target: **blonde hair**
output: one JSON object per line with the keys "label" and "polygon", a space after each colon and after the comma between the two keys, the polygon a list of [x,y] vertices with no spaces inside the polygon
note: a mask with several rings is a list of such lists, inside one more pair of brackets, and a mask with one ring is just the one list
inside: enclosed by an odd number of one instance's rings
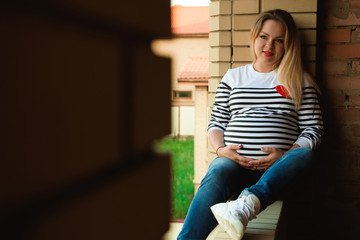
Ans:
{"label": "blonde hair", "polygon": [[287,12],[280,9],[272,10],[261,13],[257,19],[250,33],[250,43],[252,54],[256,62],[257,58],[255,53],[254,44],[256,39],[259,35],[265,21],[270,20],[274,20],[280,22],[283,26],[285,31],[284,42],[284,55],[273,65],[274,69],[277,69],[277,76],[279,83],[286,88],[296,107],[298,109],[301,104],[304,84],[304,76],[305,74],[311,86],[313,86],[319,93],[320,90],[310,74],[304,72],[301,55],[301,44],[299,34],[295,23],[291,15]]}

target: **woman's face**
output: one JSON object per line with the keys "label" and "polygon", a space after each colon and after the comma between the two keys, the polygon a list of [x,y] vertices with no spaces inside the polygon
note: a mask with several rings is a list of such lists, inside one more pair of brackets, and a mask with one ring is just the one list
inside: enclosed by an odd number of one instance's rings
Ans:
{"label": "woman's face", "polygon": [[262,28],[258,36],[255,40],[254,49],[257,59],[254,65],[255,70],[262,72],[268,72],[272,71],[274,67],[273,67],[275,63],[279,61],[282,57],[284,53],[284,45],[285,31],[283,26],[280,22],[273,20],[266,20],[263,24]]}

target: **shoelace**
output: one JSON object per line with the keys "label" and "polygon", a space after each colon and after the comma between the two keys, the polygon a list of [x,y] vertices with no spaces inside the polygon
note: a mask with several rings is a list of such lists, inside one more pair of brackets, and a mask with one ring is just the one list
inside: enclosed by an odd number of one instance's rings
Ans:
{"label": "shoelace", "polygon": [[257,217],[256,216],[253,205],[254,204],[246,202],[245,198],[241,198],[229,203],[228,208],[233,215],[241,221],[244,226],[247,226],[247,223],[251,220]]}

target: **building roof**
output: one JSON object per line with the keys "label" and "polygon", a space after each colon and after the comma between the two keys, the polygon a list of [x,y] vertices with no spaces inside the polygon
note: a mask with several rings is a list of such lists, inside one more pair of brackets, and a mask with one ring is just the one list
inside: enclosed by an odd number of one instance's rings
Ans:
{"label": "building roof", "polygon": [[208,71],[209,69],[209,59],[208,57],[200,56],[193,56],[188,59],[185,65],[178,76],[177,79],[179,83],[183,83],[199,85],[207,85],[209,77]]}
{"label": "building roof", "polygon": [[187,7],[176,5],[171,7],[171,23],[172,33],[178,35],[209,35],[209,6]]}

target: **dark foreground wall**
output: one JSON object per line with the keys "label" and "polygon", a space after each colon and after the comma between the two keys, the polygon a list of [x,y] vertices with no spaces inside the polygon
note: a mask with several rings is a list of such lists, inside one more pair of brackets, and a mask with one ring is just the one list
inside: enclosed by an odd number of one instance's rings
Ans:
{"label": "dark foreground wall", "polygon": [[150,49],[150,42],[157,37],[170,37],[170,3],[166,1],[115,1],[111,0],[91,1],[74,0],[68,1],[16,1],[3,1],[0,5],[0,114],[0,152],[1,156],[0,179],[0,239],[160,239],[167,229],[170,216],[169,189],[169,160],[167,156],[159,156],[152,152],[152,142],[170,132],[170,61],[154,56]]}

